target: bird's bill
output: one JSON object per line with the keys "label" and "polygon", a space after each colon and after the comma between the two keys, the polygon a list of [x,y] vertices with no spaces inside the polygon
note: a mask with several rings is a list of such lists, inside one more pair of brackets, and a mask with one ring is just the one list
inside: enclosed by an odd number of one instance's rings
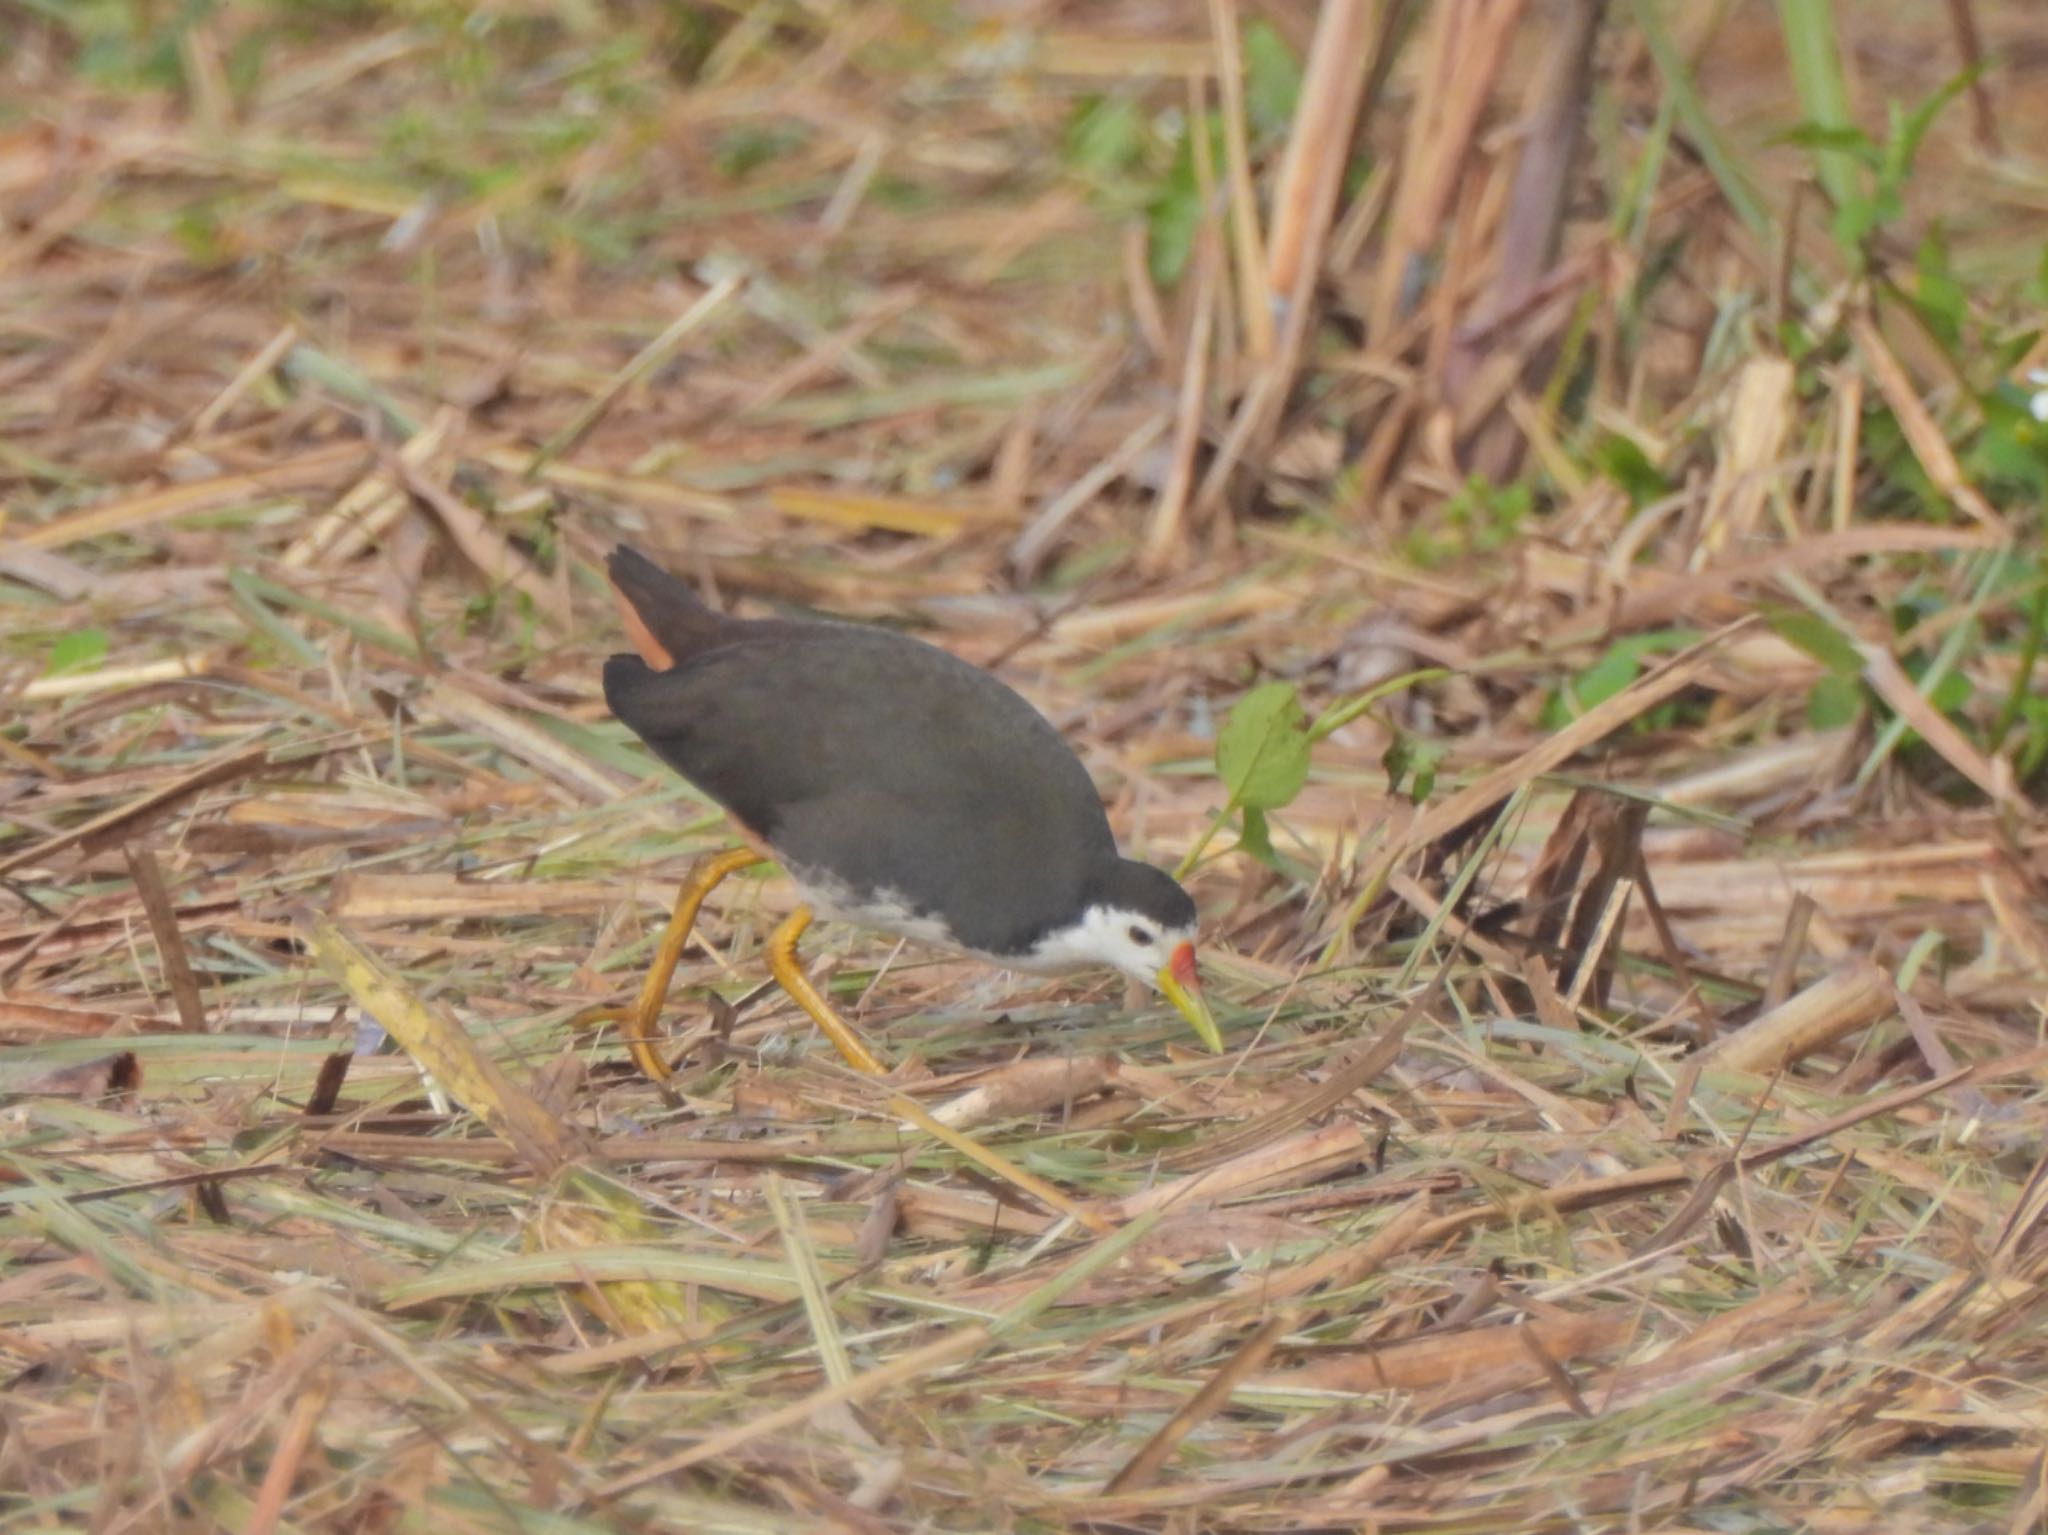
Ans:
{"label": "bird's bill", "polygon": [[1156,978],[1160,991],[1189,1024],[1201,1041],[1214,1053],[1222,1053],[1223,1044],[1219,1029],[1202,992],[1192,943],[1183,942],[1175,951],[1169,964],[1160,969]]}

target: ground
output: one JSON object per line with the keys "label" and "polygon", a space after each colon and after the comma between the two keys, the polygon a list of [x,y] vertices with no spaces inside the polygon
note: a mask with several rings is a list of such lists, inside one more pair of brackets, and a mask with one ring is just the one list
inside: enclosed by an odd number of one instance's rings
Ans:
{"label": "ground", "polygon": [[[0,1437],[0,1530],[2020,1531],[2045,1525],[2048,829],[2034,808],[2048,733],[2036,662],[2048,619],[2043,48],[2026,4],[1604,6],[1593,0],[1062,5],[14,1],[0,21]],[[1052,717],[1091,769],[1126,849],[1188,871],[1226,1054],[1109,978],[1027,979],[821,925],[807,959],[894,1073],[861,1078],[767,980],[762,941],[794,897],[772,870],[718,890],[669,994],[658,1085],[579,1011],[632,996],[680,879],[733,831],[605,713],[598,669],[626,641],[600,570],[625,537],[741,613],[820,611],[905,627],[992,668]]]}

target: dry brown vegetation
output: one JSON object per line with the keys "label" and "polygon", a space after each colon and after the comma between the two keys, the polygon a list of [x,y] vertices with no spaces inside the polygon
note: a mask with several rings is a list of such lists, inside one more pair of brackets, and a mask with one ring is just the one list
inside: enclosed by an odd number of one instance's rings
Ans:
{"label": "dry brown vegetation", "polygon": [[[2048,50],[2022,0],[1837,6],[1560,0],[1069,5],[11,0],[0,13],[0,1201],[0,1530],[2017,1531],[2047,1526],[2047,831],[2030,794],[2048,739],[2035,666],[2048,600],[2038,537],[2048,462],[2027,397],[2043,345]],[[1083,751],[1130,846],[1195,868],[1227,1055],[1105,982],[1042,985],[824,928],[810,957],[897,1073],[854,1078],[765,979],[759,941],[792,896],[776,876],[722,890],[673,992],[667,1092],[569,1016],[631,990],[679,875],[728,833],[604,713],[597,664],[620,641],[598,561],[628,536],[745,611],[804,606],[916,627],[1026,689]],[[1272,796],[1270,857],[1243,850],[1212,740],[1249,689],[1281,678],[1321,722],[1306,788]],[[1909,160],[1913,111],[1980,58]]]}

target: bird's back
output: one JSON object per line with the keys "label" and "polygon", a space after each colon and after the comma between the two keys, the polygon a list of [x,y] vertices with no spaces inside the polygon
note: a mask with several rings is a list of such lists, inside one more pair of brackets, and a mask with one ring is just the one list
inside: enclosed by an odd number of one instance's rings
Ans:
{"label": "bird's back", "polygon": [[[941,649],[892,631],[841,622],[740,621],[711,615],[691,598],[699,617],[678,621],[671,601],[639,616],[677,663],[661,671],[638,656],[614,656],[605,667],[605,693],[612,710],[670,765],[762,838],[800,881],[828,876],[858,896],[915,894],[914,905],[948,914],[952,942],[990,954],[1020,953],[1071,912],[1091,873],[1117,854],[1091,778],[1056,729],[1000,680]],[[629,602],[662,588],[619,584]]]}

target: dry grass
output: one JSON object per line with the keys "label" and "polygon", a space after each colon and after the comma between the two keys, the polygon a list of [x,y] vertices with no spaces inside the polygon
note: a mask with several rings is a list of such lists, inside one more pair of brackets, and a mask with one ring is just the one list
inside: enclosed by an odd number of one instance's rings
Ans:
{"label": "dry grass", "polygon": [[[0,1240],[0,1530],[2017,1531],[2048,1526],[2046,828],[2034,808],[2047,470],[2023,382],[2042,357],[2044,58],[2020,0],[1842,8],[1837,52],[1811,6],[1542,3],[915,6],[9,3],[0,154]],[[1227,796],[1209,764],[1215,728],[1251,684],[1290,678],[1332,727],[1262,862],[1216,835],[1194,873],[1231,1052],[1219,1062],[1103,983],[1041,986],[824,929],[811,958],[899,1072],[855,1080],[765,980],[759,943],[791,895],[777,877],[727,885],[676,985],[669,1093],[565,1020],[632,987],[676,880],[722,825],[604,715],[596,668],[618,639],[595,562],[625,535],[753,610],[804,604],[918,627],[1029,691],[1081,747],[1128,842],[1165,863],[1198,845]],[[1885,199],[1844,131],[1786,142],[1791,124],[1924,101],[1975,47],[1991,59]]]}

